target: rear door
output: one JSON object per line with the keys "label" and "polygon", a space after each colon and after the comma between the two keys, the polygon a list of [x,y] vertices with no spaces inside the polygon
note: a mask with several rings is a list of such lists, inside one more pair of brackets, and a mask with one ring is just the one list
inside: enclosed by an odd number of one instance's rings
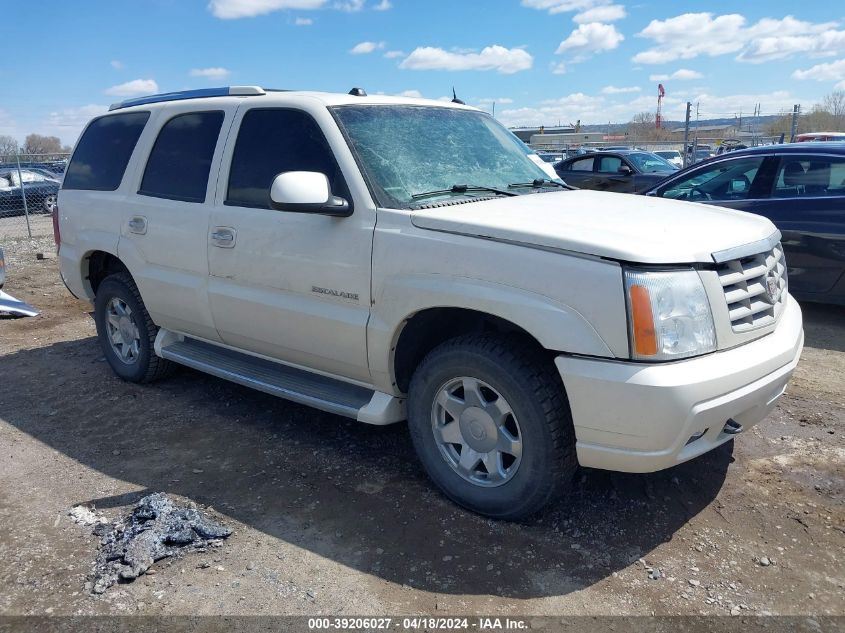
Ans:
{"label": "rear door", "polygon": [[569,185],[579,188],[591,189],[594,187],[595,175],[593,169],[594,155],[582,157],[573,159],[569,161],[565,161],[556,168],[558,175]]}
{"label": "rear door", "polygon": [[131,194],[122,206],[124,210],[118,254],[132,271],[153,320],[160,326],[210,340],[219,340],[210,312],[207,295],[207,234],[210,211],[216,185],[217,165],[223,149],[222,134],[230,125],[236,109],[236,100],[211,107],[200,107],[189,101],[169,105],[149,124],[140,146],[152,148],[139,164]]}
{"label": "rear door", "polygon": [[790,287],[803,295],[818,295],[830,291],[843,276],[845,269],[845,157],[818,155],[781,155],[771,197],[758,212],[772,220],[782,233],[790,277]]}

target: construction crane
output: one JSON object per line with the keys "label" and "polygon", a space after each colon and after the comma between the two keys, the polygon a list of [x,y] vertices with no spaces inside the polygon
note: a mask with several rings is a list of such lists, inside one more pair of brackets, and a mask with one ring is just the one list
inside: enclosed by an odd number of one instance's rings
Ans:
{"label": "construction crane", "polygon": [[657,108],[655,120],[655,125],[656,129],[661,129],[662,125],[662,102],[665,95],[665,90],[662,83],[658,85],[658,95]]}

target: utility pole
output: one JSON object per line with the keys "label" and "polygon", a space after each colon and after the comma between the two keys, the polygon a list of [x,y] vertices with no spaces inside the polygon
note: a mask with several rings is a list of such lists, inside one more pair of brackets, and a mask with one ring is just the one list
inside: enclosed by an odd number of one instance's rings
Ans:
{"label": "utility pole", "polygon": [[684,169],[688,163],[688,145],[689,133],[691,110],[691,102],[687,102],[686,107],[686,112],[684,134],[683,162]]}
{"label": "utility pole", "polygon": [[790,143],[795,142],[795,138],[797,134],[798,122],[798,118],[800,111],[800,104],[795,104],[793,108],[792,123],[791,130],[791,134]]}

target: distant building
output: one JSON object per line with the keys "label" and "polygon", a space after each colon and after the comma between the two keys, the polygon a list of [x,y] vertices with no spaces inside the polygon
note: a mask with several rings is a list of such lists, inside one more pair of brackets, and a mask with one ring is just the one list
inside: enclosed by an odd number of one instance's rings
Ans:
{"label": "distant building", "polygon": [[571,126],[536,126],[534,127],[520,127],[510,128],[511,133],[512,132],[525,143],[529,143],[532,136],[542,134],[550,134],[575,132],[575,128]]}
{"label": "distant building", "polygon": [[[718,125],[696,126],[691,125],[689,129],[689,134],[690,140],[696,136],[700,138],[717,139],[732,138],[736,137],[739,130],[735,125]],[[671,134],[676,137],[682,139],[684,134],[685,127],[681,127],[670,130]]]}
{"label": "distant building", "polygon": [[571,132],[555,133],[535,134],[530,137],[529,144],[534,147],[564,147],[570,145],[578,145],[588,143],[600,143],[606,140],[606,134],[603,132]]}

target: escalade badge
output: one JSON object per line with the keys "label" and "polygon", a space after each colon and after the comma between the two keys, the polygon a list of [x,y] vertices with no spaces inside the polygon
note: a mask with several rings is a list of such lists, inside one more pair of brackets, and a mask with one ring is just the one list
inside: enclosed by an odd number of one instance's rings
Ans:
{"label": "escalade badge", "polygon": [[778,299],[778,294],[779,286],[777,277],[773,273],[769,273],[766,278],[766,297],[769,302],[774,305]]}

